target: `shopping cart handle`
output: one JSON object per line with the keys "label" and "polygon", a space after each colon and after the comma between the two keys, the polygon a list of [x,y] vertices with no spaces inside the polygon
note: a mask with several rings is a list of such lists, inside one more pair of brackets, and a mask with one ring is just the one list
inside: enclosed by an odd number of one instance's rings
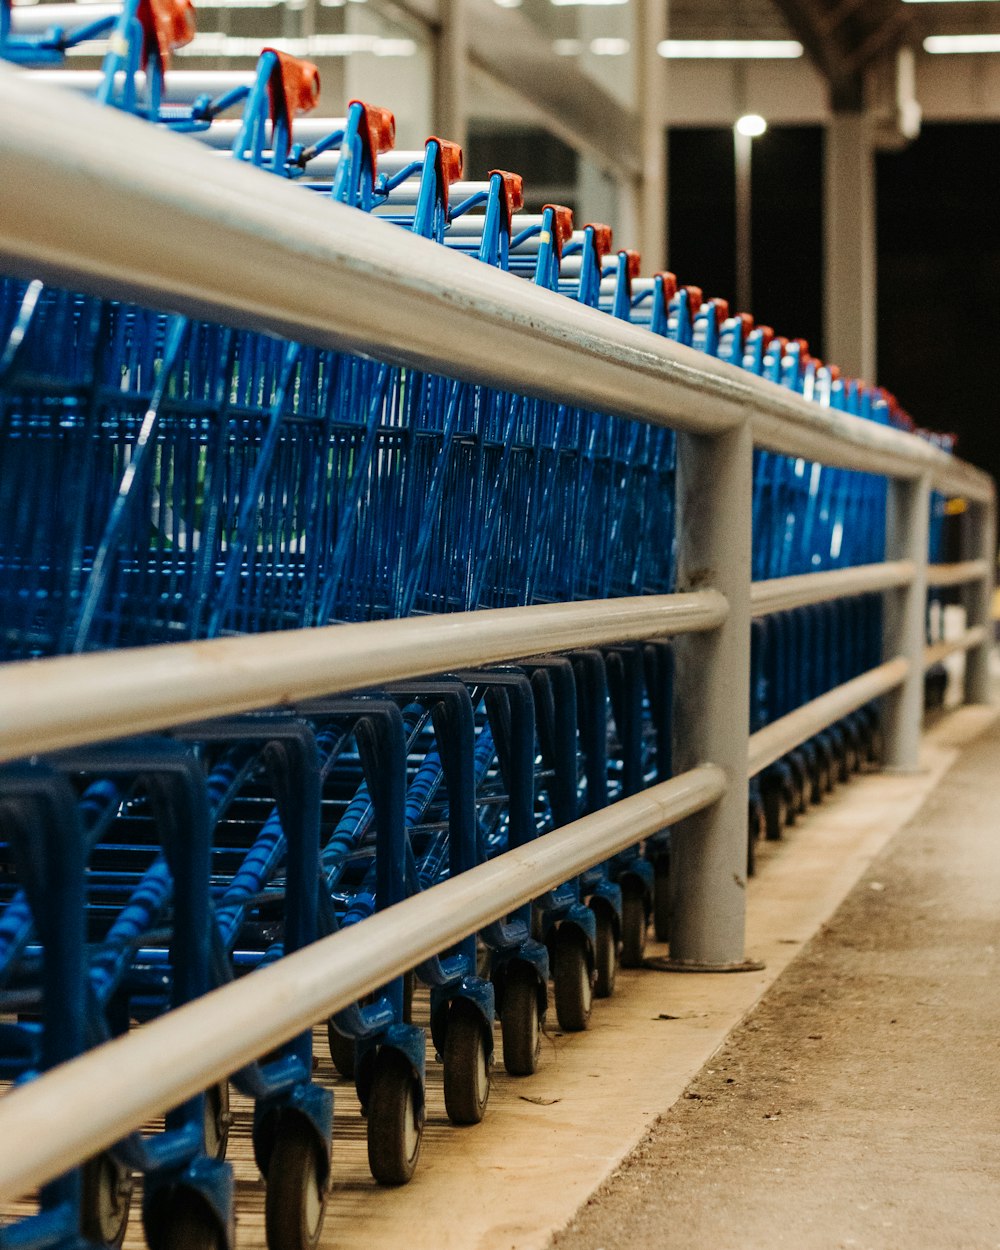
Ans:
{"label": "shopping cart handle", "polygon": [[654,283],[659,283],[662,290],[663,301],[667,306],[677,293],[678,287],[677,277],[674,273],[667,271],[659,271],[653,274]]}
{"label": "shopping cart handle", "polygon": [[318,69],[314,64],[273,48],[265,47],[260,54],[271,53],[276,59],[276,67],[269,77],[268,88],[272,121],[283,115],[287,122],[290,141],[293,118],[297,115],[310,112],[318,104],[320,95],[320,81]]}
{"label": "shopping cart handle", "polygon": [[438,152],[437,161],[440,184],[446,196],[448,188],[462,177],[464,160],[461,146],[454,142],[441,139],[436,136],[430,136],[425,143],[425,147],[433,142],[438,145]]}
{"label": "shopping cart handle", "polygon": [[728,300],[718,297],[712,297],[708,302],[709,307],[713,310],[715,315],[717,328],[721,328],[724,323],[730,317]]}
{"label": "shopping cart handle", "polygon": [[574,225],[572,209],[561,205],[547,204],[543,206],[543,212],[551,208],[553,214],[554,234],[553,242],[556,254],[560,259],[565,245],[572,237]]}
{"label": "shopping cart handle", "polygon": [[171,52],[192,42],[196,32],[195,12],[191,0],[141,0],[137,10],[137,17],[143,31],[142,68],[146,68],[150,55],[155,49],[164,68],[169,67]]}
{"label": "shopping cart handle", "polygon": [[626,269],[629,280],[633,280],[639,277],[641,270],[641,257],[639,252],[629,249],[622,249],[621,255],[626,256]]}
{"label": "shopping cart handle", "polygon": [[359,100],[350,100],[350,107],[358,105],[363,112],[365,125],[362,131],[362,138],[367,140],[371,167],[374,173],[377,155],[393,150],[395,142],[396,124],[393,112],[388,109],[368,104]]}
{"label": "shopping cart handle", "polygon": [[612,226],[601,223],[586,223],[584,228],[593,230],[593,244],[598,266],[602,266],[605,256],[612,250],[613,236]]}
{"label": "shopping cart handle", "polygon": [[522,210],[524,205],[523,180],[520,175],[499,169],[489,171],[490,178],[499,177],[502,181],[503,186],[507,233],[510,235],[512,227],[512,218],[514,214]]}

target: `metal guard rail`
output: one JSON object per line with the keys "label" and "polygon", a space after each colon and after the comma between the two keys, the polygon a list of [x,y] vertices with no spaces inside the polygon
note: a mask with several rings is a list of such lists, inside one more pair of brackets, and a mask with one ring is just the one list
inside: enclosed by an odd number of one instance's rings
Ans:
{"label": "metal guard rail", "polygon": [[[670,954],[690,967],[731,967],[743,958],[746,777],[813,733],[880,695],[895,691],[886,708],[886,755],[895,768],[915,766],[924,668],[949,650],[968,649],[967,698],[985,698],[995,499],[991,479],[918,438],[823,408],[762,379],[490,269],[336,204],[321,201],[120,114],[29,83],[15,70],[0,69],[0,150],[5,174],[0,265],[9,272],[235,324],[674,428],[678,431],[678,594],[410,619],[47,660],[0,669],[0,758],[6,759],[340,691],[557,650],[671,635],[678,638],[678,707],[694,709],[675,760],[677,776],[466,873],[184,1007],[13,1092],[0,1104],[0,1198],[19,1195],[428,956],[649,833],[673,825],[672,870],[679,883]],[[890,477],[888,560],[883,564],[749,585],[753,446]],[[741,710],[749,704],[750,617],[872,591],[886,593],[883,663],[750,736]],[[971,548],[957,567],[927,568],[930,490],[963,494],[972,506]],[[924,647],[926,587],[964,584],[969,628],[958,642]]]}
{"label": "metal guard rail", "polygon": [[[762,379],[450,252],[341,205],[304,195],[280,178],[264,179],[238,162],[221,162],[199,145],[68,93],[29,82],[22,72],[0,68],[0,157],[5,173],[4,212],[0,227],[0,263],[7,272],[100,293],[113,287],[116,295],[181,313],[242,325],[320,346],[374,354],[394,362],[692,432],[716,434],[751,421],[756,445],[840,467],[909,478],[928,473],[933,487],[985,503],[993,494],[989,477],[921,440],[858,418],[829,411]],[[65,195],[66,180],[73,179],[74,195]]]}

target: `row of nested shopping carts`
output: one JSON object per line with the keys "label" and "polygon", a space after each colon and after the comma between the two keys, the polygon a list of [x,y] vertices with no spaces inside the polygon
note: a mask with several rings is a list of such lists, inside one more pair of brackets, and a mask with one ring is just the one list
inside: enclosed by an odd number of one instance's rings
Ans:
{"label": "row of nested shopping carts", "polygon": [[[672,591],[675,438],[662,428],[23,280],[0,283],[0,653],[5,660],[426,613]],[[332,932],[671,775],[673,650],[659,642],[587,650],[403,684],[16,763],[0,771],[0,1076],[18,1083]],[[590,306],[758,374],[824,405],[883,423],[907,423],[888,394],[840,376],[806,350],[666,273],[641,278],[637,254],[613,248],[611,231],[555,206],[525,214],[520,177],[503,171],[464,181],[460,149],[434,137],[418,152],[395,152],[392,114],[355,100],[341,119],[301,120],[320,96],[315,68],[273,49],[214,95],[196,75],[163,72],[194,29],[188,0],[127,0],[122,10],[95,18],[59,5],[60,24],[0,7],[0,54],[29,67],[59,65],[75,43],[107,40],[103,71],[64,83],[269,173]],[[649,929],[670,940],[668,829],[435,957],[328,1021],[329,1054],[360,1095],[373,1177],[392,1186],[414,1174],[423,1133],[426,1037],[412,1016],[413,977],[430,989],[430,1030],[452,1122],[478,1123],[486,1109],[497,1019],[506,1071],[521,1078],[535,1072],[551,983],[559,1028],[586,1029],[594,998],[613,994],[618,966],[641,966]],[[34,1212],[0,1230],[0,1247],[120,1246],[137,1175],[143,1178],[142,1217],[150,1250],[232,1245],[234,1219],[225,1082],[41,1189]],[[271,1250],[313,1247],[319,1238],[330,1180],[333,1095],[315,1076],[309,1032],[231,1077],[254,1102],[253,1147],[266,1184],[266,1231]],[[880,561],[884,556],[885,480],[757,451],[754,470],[753,573],[759,579]],[[862,596],[756,620],[752,638],[752,729],[756,730],[881,661],[881,600]],[[867,707],[817,735],[752,780],[748,870],[759,833],[775,838],[803,807],[879,756],[877,713]]]}

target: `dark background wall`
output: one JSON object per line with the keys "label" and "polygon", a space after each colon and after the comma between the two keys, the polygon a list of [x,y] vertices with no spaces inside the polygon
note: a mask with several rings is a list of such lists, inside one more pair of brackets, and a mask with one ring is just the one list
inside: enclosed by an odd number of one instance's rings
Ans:
{"label": "dark background wall", "polygon": [[959,434],[959,454],[1000,477],[996,375],[1000,351],[1000,125],[927,125],[918,140],[902,152],[878,156],[878,232],[879,270],[878,349],[880,381],[894,391],[920,424]]}
{"label": "dark background wall", "polygon": [[[815,352],[822,354],[822,130],[810,127],[773,128],[753,143],[752,178],[753,304],[752,312],[756,320],[787,336],[807,339]],[[669,133],[669,264],[682,283],[702,286],[707,296],[734,297],[735,278],[734,245],[735,224],[733,135],[729,129],[684,129]]]}
{"label": "dark background wall", "polygon": [[[902,152],[878,154],[877,163],[878,241],[878,381],[893,392],[921,426],[958,433],[960,454],[1000,477],[1000,452],[995,377],[1000,345],[1000,125],[926,125],[919,139]],[[753,143],[753,316],[783,334],[807,338],[816,354],[823,356],[822,294],[822,129],[810,127],[777,127]],[[669,137],[670,209],[670,265],[682,282],[702,285],[707,295],[733,296],[734,175],[731,132],[720,129],[673,130]]]}

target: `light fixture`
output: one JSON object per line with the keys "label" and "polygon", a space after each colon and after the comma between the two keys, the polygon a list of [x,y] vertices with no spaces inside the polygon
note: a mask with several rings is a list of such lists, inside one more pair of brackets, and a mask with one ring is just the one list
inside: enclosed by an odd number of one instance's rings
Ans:
{"label": "light fixture", "polygon": [[521,7],[523,0],[494,0],[495,4],[499,7],[506,9],[513,9]]}
{"label": "light fixture", "polygon": [[[305,37],[279,37],[268,41],[268,46],[294,56],[315,58],[330,57],[344,57],[354,54],[367,54],[379,57],[410,57],[416,54],[417,44],[410,38],[385,38],[369,34],[334,33],[313,35]],[[261,37],[244,37],[227,35],[221,32],[199,32],[191,43],[177,50],[178,57],[215,57],[227,59],[246,58],[256,60],[262,48]]]}
{"label": "light fixture", "polygon": [[577,56],[582,52],[583,48],[581,40],[573,38],[565,38],[555,40],[552,45],[552,50],[555,55],[565,57]]}
{"label": "light fixture", "polygon": [[738,134],[751,138],[758,137],[764,134],[767,129],[767,122],[763,117],[757,114],[745,114],[736,121],[735,128]]}
{"label": "light fixture", "polygon": [[596,56],[622,56],[628,53],[630,46],[628,39],[614,37],[599,37],[593,39],[589,46],[590,52]]}
{"label": "light fixture", "polygon": [[1000,34],[971,34],[959,35],[929,36],[923,40],[923,50],[930,54],[987,53],[1000,52]]}
{"label": "light fixture", "polygon": [[801,43],[791,40],[674,40],[668,39],[657,44],[657,53],[666,59],[793,59],[803,56],[803,47]]}
{"label": "light fixture", "polygon": [[581,7],[585,6],[600,7],[620,6],[628,3],[628,0],[549,0],[556,7],[568,7],[572,6]]}

